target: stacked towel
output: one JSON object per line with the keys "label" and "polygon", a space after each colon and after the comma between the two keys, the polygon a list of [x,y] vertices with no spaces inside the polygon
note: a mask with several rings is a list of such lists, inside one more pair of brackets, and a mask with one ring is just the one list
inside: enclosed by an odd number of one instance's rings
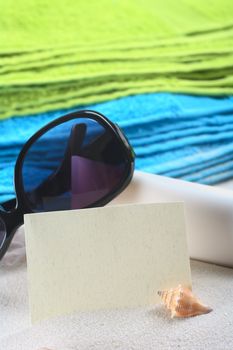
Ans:
{"label": "stacked towel", "polygon": [[200,94],[219,94],[224,95],[233,93],[233,2],[229,0],[178,0],[153,0],[115,1],[102,0],[90,2],[85,0],[74,1],[41,0],[34,2],[27,0],[10,0],[1,2],[0,31],[0,119],[15,115],[23,115],[55,110],[94,103],[132,94],[159,91],[182,92]]}
{"label": "stacked towel", "polygon": [[[197,97],[177,94],[159,93],[155,94],[137,95],[90,106],[88,108],[101,112],[114,122],[118,123],[124,130],[136,152],[136,168],[148,172],[175,177],[206,184],[212,184],[226,180],[233,177],[233,97],[223,98],[217,98]],[[23,118],[23,122],[21,117],[4,120],[0,123],[0,202],[13,197],[13,171],[16,158],[23,145],[32,134],[47,123],[69,111],[60,111],[55,113],[49,113]]]}

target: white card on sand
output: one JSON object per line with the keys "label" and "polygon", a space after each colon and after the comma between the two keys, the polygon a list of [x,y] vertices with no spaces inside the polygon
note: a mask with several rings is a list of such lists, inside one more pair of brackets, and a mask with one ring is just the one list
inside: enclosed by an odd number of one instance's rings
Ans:
{"label": "white card on sand", "polygon": [[84,311],[153,305],[158,301],[157,290],[173,287],[180,283],[187,286],[191,285],[190,269],[186,238],[183,203],[151,203],[149,204],[133,204],[78,210],[33,214],[25,215],[25,224],[30,308],[32,322],[78,311]]}

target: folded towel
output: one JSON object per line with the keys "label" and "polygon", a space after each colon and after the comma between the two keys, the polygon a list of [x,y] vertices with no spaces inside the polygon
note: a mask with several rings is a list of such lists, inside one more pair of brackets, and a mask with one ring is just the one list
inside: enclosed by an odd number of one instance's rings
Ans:
{"label": "folded towel", "polygon": [[[134,148],[137,156],[136,163],[137,169],[158,174],[170,176],[207,184],[212,184],[230,179],[233,175],[233,97],[219,98],[199,97],[176,94],[157,93],[159,94],[137,95],[87,107],[101,112],[122,127]],[[16,158],[22,146],[32,134],[45,124],[68,111],[58,111],[60,112],[49,113],[22,118],[12,118],[0,122],[0,202],[10,198],[14,196],[13,185],[13,171]]]}
{"label": "folded towel", "polygon": [[205,0],[182,0],[178,1],[168,0],[137,0],[129,2],[101,0],[90,3],[85,0],[62,2],[41,0],[33,3],[29,0],[9,0],[1,4],[0,34],[0,118],[38,113],[96,103],[137,93],[164,91],[214,95],[218,94],[225,95],[233,93],[233,2],[229,0]]}

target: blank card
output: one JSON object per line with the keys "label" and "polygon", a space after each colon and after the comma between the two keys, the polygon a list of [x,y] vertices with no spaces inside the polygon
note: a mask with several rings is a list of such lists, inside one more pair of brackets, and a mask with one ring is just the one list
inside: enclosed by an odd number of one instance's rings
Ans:
{"label": "blank card", "polygon": [[184,208],[182,203],[151,203],[149,204],[136,204],[113,206],[89,209],[33,214],[25,214],[25,225],[30,308],[32,322],[78,311],[89,311],[103,309],[127,308],[154,305],[158,300],[157,290],[173,287],[180,283],[187,286],[191,286],[190,270],[186,238],[184,214]]}

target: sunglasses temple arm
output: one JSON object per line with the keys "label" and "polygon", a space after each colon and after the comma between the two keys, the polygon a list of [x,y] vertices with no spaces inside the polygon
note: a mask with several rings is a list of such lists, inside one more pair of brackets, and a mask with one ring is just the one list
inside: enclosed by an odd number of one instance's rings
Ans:
{"label": "sunglasses temple arm", "polygon": [[0,204],[1,214],[5,223],[7,231],[7,238],[11,240],[17,228],[23,224],[23,217],[24,213],[21,208],[17,207],[16,205],[17,203],[16,198],[7,201]]}
{"label": "sunglasses temple arm", "polygon": [[11,211],[16,208],[16,198],[14,198],[12,199],[7,201],[0,204],[0,209],[1,207],[3,211]]}

